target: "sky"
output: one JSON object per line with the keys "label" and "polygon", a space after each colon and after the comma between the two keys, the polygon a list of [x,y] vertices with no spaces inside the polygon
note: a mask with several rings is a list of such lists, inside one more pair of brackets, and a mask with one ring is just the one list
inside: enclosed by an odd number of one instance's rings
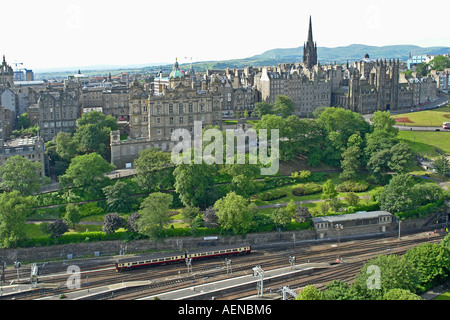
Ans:
{"label": "sky", "polygon": [[[1,6],[0,31],[0,54],[4,54],[8,63],[14,67],[16,62],[22,62],[26,68],[36,70],[48,68],[69,67],[80,68],[95,65],[121,65],[171,63],[177,58],[180,63],[195,61],[220,60],[250,57],[271,49],[300,47],[306,41],[310,14],[312,18],[314,39],[319,47],[338,47],[356,43],[377,46],[401,44],[409,44],[421,46],[450,46],[450,29],[446,15],[450,10],[450,0],[436,0],[432,2],[396,0],[359,1],[355,0],[344,0],[340,1],[322,0],[301,1],[297,0],[146,0],[75,0],[4,0]],[[439,12],[446,13],[439,18]]]}

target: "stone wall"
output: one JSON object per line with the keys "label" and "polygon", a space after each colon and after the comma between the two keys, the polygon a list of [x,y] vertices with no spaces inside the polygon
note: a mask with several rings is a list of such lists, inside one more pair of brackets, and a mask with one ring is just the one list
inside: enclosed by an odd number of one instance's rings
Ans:
{"label": "stone wall", "polygon": [[[325,235],[320,235],[323,231],[317,232],[314,230],[303,230],[299,231],[290,231],[259,233],[248,234],[244,237],[240,236],[217,236],[217,239],[211,239],[200,237],[190,237],[168,238],[157,241],[143,240],[138,240],[126,242],[120,241],[106,241],[87,243],[82,243],[44,247],[23,248],[11,249],[0,249],[0,262],[4,261],[9,265],[15,261],[28,262],[47,261],[61,259],[67,259],[67,255],[72,255],[72,258],[91,257],[97,253],[102,256],[110,256],[119,255],[123,249],[127,253],[134,253],[150,251],[181,250],[187,250],[202,247],[228,245],[241,244],[262,245],[274,242],[279,242],[294,243],[294,234],[296,242],[307,240],[326,238],[336,238],[338,233],[334,230],[328,230]],[[392,235],[398,233],[398,222],[394,222],[386,226],[383,232],[380,225],[354,227],[341,231],[341,237],[349,237],[359,235],[374,233],[386,233],[386,235]],[[402,221],[401,228],[401,234],[417,231],[427,225],[428,230],[432,230],[435,226],[429,223],[429,217],[421,219],[414,219]],[[441,218],[445,221],[446,211]]]}
{"label": "stone wall", "polygon": [[90,257],[94,256],[96,252],[102,256],[111,256],[120,254],[121,250],[125,250],[128,253],[142,252],[154,250],[156,251],[173,250],[187,250],[201,247],[227,245],[242,244],[264,244],[279,241],[293,242],[295,233],[295,240],[298,241],[315,238],[315,230],[305,230],[303,231],[292,231],[261,233],[248,234],[246,237],[238,236],[218,236],[217,239],[207,240],[202,237],[190,237],[168,238],[158,241],[142,240],[138,240],[126,242],[118,241],[106,241],[87,243],[82,243],[44,247],[23,248],[11,249],[0,249],[0,261],[6,261],[8,265],[15,261],[28,262],[44,261],[60,259],[67,259],[67,255],[72,255],[72,258]]}

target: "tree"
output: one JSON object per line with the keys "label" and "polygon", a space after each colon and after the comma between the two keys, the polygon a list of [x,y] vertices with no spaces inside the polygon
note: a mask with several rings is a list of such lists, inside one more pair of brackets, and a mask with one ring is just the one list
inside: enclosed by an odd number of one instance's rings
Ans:
{"label": "tree", "polygon": [[0,188],[9,191],[15,190],[24,196],[29,195],[40,190],[41,183],[45,180],[40,176],[44,165],[38,161],[29,161],[19,155],[15,156],[9,157],[0,168]]}
{"label": "tree", "polygon": [[450,176],[450,162],[445,156],[441,156],[441,157],[436,158],[433,163],[433,167],[437,172],[439,175],[444,176]]}
{"label": "tree", "polygon": [[284,118],[286,118],[294,113],[295,109],[294,106],[294,102],[288,97],[284,95],[277,95],[276,100],[273,107],[273,112],[278,115],[279,115]]}
{"label": "tree", "polygon": [[255,189],[255,185],[254,180],[260,171],[258,165],[250,164],[248,163],[240,164],[235,161],[235,163],[231,165],[225,165],[226,171],[232,178],[231,182],[232,190],[243,197],[247,197],[252,194]]}
{"label": "tree", "polygon": [[78,206],[70,203],[66,205],[66,209],[63,218],[64,222],[69,226],[73,226],[80,221],[81,217],[81,214]]}
{"label": "tree", "polygon": [[217,214],[216,216],[216,211],[213,207],[209,207],[207,208],[206,208],[203,214],[203,218],[204,224],[206,228],[216,228],[219,226]]}
{"label": "tree", "polygon": [[77,127],[74,137],[79,143],[79,150],[84,153],[90,153],[95,152],[108,159],[110,158],[110,131],[119,129],[116,119],[109,115],[107,116],[100,112],[96,111],[92,111],[87,113],[83,113],[81,117],[76,121]]}
{"label": "tree", "polygon": [[115,213],[109,213],[104,216],[104,219],[102,231],[106,233],[107,234],[111,234],[115,232],[125,224],[124,220],[119,214]]}
{"label": "tree", "polygon": [[22,197],[18,191],[7,192],[0,193],[0,246],[6,248],[13,246],[20,240],[25,237],[25,233],[24,229],[27,216],[32,213],[32,199],[29,197]]}
{"label": "tree", "polygon": [[349,206],[357,206],[359,204],[360,200],[359,196],[357,195],[353,192],[348,192],[345,197],[345,200]]}
{"label": "tree", "polygon": [[26,129],[30,127],[30,120],[28,115],[26,112],[22,114],[18,117],[17,126],[17,128],[22,129]]}
{"label": "tree", "polygon": [[390,149],[382,149],[372,154],[367,164],[367,167],[370,173],[372,173],[378,182],[384,182],[385,180],[385,176],[389,168],[389,163],[391,156],[391,154]]}
{"label": "tree", "polygon": [[252,115],[256,115],[255,116],[260,118],[267,114],[271,114],[272,113],[273,105],[267,102],[256,102],[254,106],[254,109]]}
{"label": "tree", "polygon": [[295,300],[323,300],[324,298],[324,296],[322,292],[314,286],[312,285],[308,285],[302,289]]}
{"label": "tree", "polygon": [[326,285],[326,289],[323,296],[324,300],[363,300],[366,298],[357,292],[355,288],[344,282],[339,280],[334,280]]}
{"label": "tree", "polygon": [[359,274],[355,279],[354,284],[355,288],[365,297],[372,300],[382,299],[385,293],[392,289],[403,289],[408,290],[414,293],[419,280],[419,276],[417,271],[412,263],[395,255],[382,255],[370,260],[365,263]]}
{"label": "tree", "polygon": [[326,200],[330,200],[337,197],[338,193],[331,179],[330,179],[326,181],[326,182],[323,186],[322,192],[321,199]]}
{"label": "tree", "polygon": [[51,238],[56,238],[61,236],[69,230],[67,223],[63,220],[62,219],[58,219],[54,221],[50,223],[50,224],[48,227],[48,234],[49,232]]}
{"label": "tree", "polygon": [[373,123],[373,132],[366,134],[366,141],[365,156],[367,161],[375,153],[380,151],[386,149],[390,150],[398,141],[397,134],[398,136],[398,128],[394,127],[396,123],[394,117],[393,119],[388,111],[382,112],[380,111],[376,111],[373,116],[371,120]]}
{"label": "tree", "polygon": [[164,226],[170,222],[170,218],[168,214],[170,206],[172,205],[173,199],[172,195],[160,192],[156,192],[151,194],[147,197],[143,201],[138,212],[140,216],[136,223],[138,228],[139,233],[140,233],[153,238],[161,237],[164,232]]}
{"label": "tree", "polygon": [[347,148],[342,154],[341,166],[342,172],[339,177],[344,180],[348,180],[357,179],[360,166],[361,166],[362,146],[363,141],[359,133],[354,133],[349,139],[347,144]]}
{"label": "tree", "polygon": [[385,186],[379,197],[380,206],[381,210],[384,210],[393,213],[403,212],[411,210],[414,208],[415,204],[412,187],[414,183],[412,177],[408,174],[398,174],[391,179],[388,185]]}
{"label": "tree", "polygon": [[250,210],[248,209],[247,200],[242,197],[234,192],[229,192],[226,196],[216,201],[214,205],[218,219],[218,221],[221,227],[226,230],[232,230],[236,234],[245,234],[250,228],[252,220],[252,215]]}
{"label": "tree", "polygon": [[213,165],[208,165],[204,163],[200,164],[195,164],[181,164],[177,166],[173,172],[175,179],[174,188],[179,195],[180,199],[184,206],[205,208],[213,204],[216,198],[215,192],[213,171],[214,167]]}
{"label": "tree", "polygon": [[200,215],[200,211],[199,208],[195,207],[185,207],[184,209],[183,207],[182,213],[183,221],[191,226],[196,218],[196,217]]}
{"label": "tree", "polygon": [[413,265],[419,274],[419,282],[418,289],[421,291],[425,291],[431,288],[438,283],[448,278],[450,271],[450,250],[444,246],[439,244],[425,243],[414,247],[410,248],[402,258]]}
{"label": "tree", "polygon": [[288,225],[289,225],[292,219],[292,218],[285,208],[276,208],[271,214],[272,220],[276,227],[280,228],[284,228]]}
{"label": "tree", "polygon": [[80,155],[72,159],[70,164],[65,174],[60,177],[60,186],[64,189],[68,190],[69,187],[75,188],[86,192],[93,195],[101,195],[103,187],[107,184],[110,179],[103,174],[107,173],[114,169],[113,165],[109,163],[99,155],[95,153],[90,153],[92,154]]}
{"label": "tree", "polygon": [[414,155],[409,145],[404,142],[399,142],[390,149],[390,153],[391,157],[388,161],[388,165],[391,170],[397,173],[406,173],[412,164]]}
{"label": "tree", "polygon": [[106,197],[106,202],[110,210],[113,211],[124,212],[122,213],[130,212],[132,208],[133,200],[132,196],[133,192],[129,184],[121,181],[117,181],[114,185],[104,187],[102,190]]}
{"label": "tree", "polygon": [[293,217],[295,221],[300,223],[308,221],[311,219],[311,214],[309,211],[308,207],[306,207],[298,206],[296,209]]}
{"label": "tree", "polygon": [[384,294],[383,299],[384,300],[422,300],[422,298],[416,294],[413,293],[408,290],[404,289],[396,289],[396,288],[388,291]]}
{"label": "tree", "polygon": [[440,71],[444,71],[444,69],[449,68],[450,68],[450,58],[447,57],[442,55],[439,55],[429,62],[429,65],[432,70]]}
{"label": "tree", "polygon": [[322,129],[325,137],[323,155],[322,161],[331,166],[338,167],[342,158],[342,153],[345,149],[350,138],[353,134],[357,133],[363,136],[370,131],[370,126],[364,118],[360,114],[341,108],[330,107],[325,109],[320,115],[316,122]]}
{"label": "tree", "polygon": [[138,227],[137,222],[140,217],[140,214],[136,212],[134,212],[128,217],[127,224],[127,230],[132,232],[137,233],[138,231]]}
{"label": "tree", "polygon": [[417,72],[417,76],[420,77],[422,77],[427,76],[428,72],[428,64],[424,62],[420,63],[421,64],[416,65],[415,70]]}
{"label": "tree", "polygon": [[78,150],[83,153],[97,153],[106,158],[109,159],[110,135],[110,128],[102,127],[97,124],[88,124],[78,127],[73,137],[79,142]]}
{"label": "tree", "polygon": [[72,137],[70,133],[64,132],[59,132],[56,137],[55,139],[56,147],[56,151],[60,158],[68,162],[70,162],[71,159],[77,155],[79,146],[78,141]]}
{"label": "tree", "polygon": [[171,153],[161,151],[155,148],[150,148],[141,151],[138,158],[136,159],[134,164],[136,168],[136,181],[141,188],[148,191],[152,190],[156,190],[160,191],[165,190],[172,186],[174,182],[173,172],[175,168],[171,160]]}

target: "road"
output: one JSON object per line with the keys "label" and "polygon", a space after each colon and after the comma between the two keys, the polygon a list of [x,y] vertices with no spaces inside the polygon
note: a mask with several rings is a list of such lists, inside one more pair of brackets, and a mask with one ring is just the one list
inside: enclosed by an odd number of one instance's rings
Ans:
{"label": "road", "polygon": [[[414,126],[397,125],[393,126],[400,130],[411,131],[433,131],[446,132],[450,132],[450,130],[445,130],[440,127],[420,127]],[[437,95],[438,99],[436,101],[426,105],[426,108],[431,109],[444,106],[449,103],[448,97],[445,95]],[[390,111],[390,115],[404,114],[418,111],[417,108],[411,108],[400,110],[396,110]],[[373,114],[364,114],[363,117],[370,123],[372,123],[370,119],[372,118]]]}

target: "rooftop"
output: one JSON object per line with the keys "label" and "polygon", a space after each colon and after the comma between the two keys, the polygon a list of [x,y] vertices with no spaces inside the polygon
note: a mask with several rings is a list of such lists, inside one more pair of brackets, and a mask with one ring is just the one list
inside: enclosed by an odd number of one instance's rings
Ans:
{"label": "rooftop", "polygon": [[313,223],[318,223],[327,222],[332,223],[348,221],[355,220],[359,220],[377,218],[381,216],[392,216],[392,214],[386,211],[372,211],[368,212],[364,211],[360,211],[352,214],[344,214],[340,215],[328,216],[318,217],[312,218]]}

